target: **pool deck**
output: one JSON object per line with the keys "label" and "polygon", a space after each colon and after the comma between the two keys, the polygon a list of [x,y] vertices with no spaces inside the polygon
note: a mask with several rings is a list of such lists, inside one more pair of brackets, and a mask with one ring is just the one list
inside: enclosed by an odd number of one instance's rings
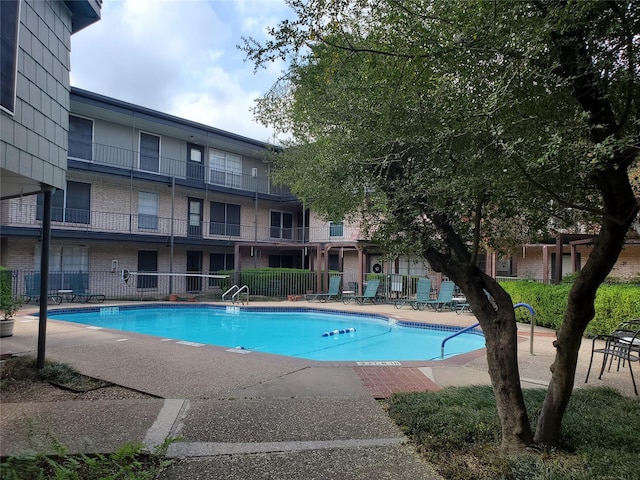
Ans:
{"label": "pool deck", "polygon": [[[1,456],[12,455],[39,444],[38,451],[51,451],[51,435],[72,452],[110,452],[127,441],[141,441],[151,448],[170,436],[183,439],[171,445],[168,455],[181,460],[162,474],[161,479],[268,479],[352,479],[381,478],[411,480],[438,478],[389,419],[377,399],[385,398],[395,392],[435,390],[449,386],[489,384],[485,351],[481,350],[439,361],[360,364],[353,362],[322,362],[195,344],[106,329],[96,330],[86,326],[50,319],[47,325],[46,358],[66,363],[85,374],[156,396],[152,399],[23,403],[0,404]],[[544,388],[549,381],[554,352],[554,332],[536,326],[532,344],[529,324],[519,326],[519,365],[523,388]],[[474,315],[449,312],[415,311],[407,307],[398,310],[392,305],[344,305],[340,303],[254,302],[250,306],[283,307],[303,307],[382,314],[395,319],[464,327],[476,322]],[[22,307],[12,336],[0,340],[1,355],[34,353],[37,349],[38,320],[30,314],[39,312],[37,306]],[[600,381],[596,363],[586,386],[608,385],[631,397],[633,389],[627,368],[605,373]],[[576,388],[584,388],[592,341],[585,339],[581,348],[575,384]],[[49,308],[83,307],[87,305],[62,303]]]}

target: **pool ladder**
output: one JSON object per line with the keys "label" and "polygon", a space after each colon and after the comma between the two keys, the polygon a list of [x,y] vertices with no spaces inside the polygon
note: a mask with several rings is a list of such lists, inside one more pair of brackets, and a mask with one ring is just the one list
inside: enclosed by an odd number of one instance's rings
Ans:
{"label": "pool ladder", "polygon": [[222,300],[225,301],[227,295],[231,293],[231,300],[235,305],[238,301],[244,305],[245,303],[240,297],[240,294],[244,292],[246,294],[246,304],[250,303],[249,302],[249,289],[248,285],[244,285],[240,287],[236,285],[231,286],[226,292],[224,292],[222,296]]}

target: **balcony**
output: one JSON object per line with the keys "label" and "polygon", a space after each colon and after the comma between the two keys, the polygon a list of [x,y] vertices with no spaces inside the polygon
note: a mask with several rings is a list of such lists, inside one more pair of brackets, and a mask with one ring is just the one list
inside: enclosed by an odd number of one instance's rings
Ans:
{"label": "balcony", "polygon": [[[362,240],[360,228],[344,225],[341,232],[330,228],[329,224],[318,227],[302,227],[286,228],[273,226],[257,227],[252,223],[247,225],[210,222],[194,222],[184,219],[147,215],[66,208],[53,208],[52,214],[51,230],[76,231],[79,235],[87,233],[140,235],[141,236],[156,236],[163,239],[176,238],[219,240],[239,242],[286,243],[347,242]],[[42,227],[37,205],[20,203],[17,199],[3,202],[1,212],[1,226],[6,227]]]}
{"label": "balcony", "polygon": [[222,170],[196,163],[164,156],[152,157],[142,155],[137,151],[97,143],[82,145],[75,143],[73,147],[73,155],[69,159],[90,164],[101,165],[149,174],[175,178],[205,184],[269,195],[282,196],[292,196],[288,187],[273,184],[269,178],[262,176],[255,176]]}

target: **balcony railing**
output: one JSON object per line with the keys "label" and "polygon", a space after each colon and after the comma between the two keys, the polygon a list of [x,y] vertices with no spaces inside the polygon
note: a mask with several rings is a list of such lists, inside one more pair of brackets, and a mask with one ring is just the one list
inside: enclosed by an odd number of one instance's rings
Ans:
{"label": "balcony railing", "polygon": [[269,178],[262,176],[255,176],[222,170],[196,163],[164,156],[159,156],[151,161],[146,157],[147,161],[140,162],[140,153],[134,150],[126,149],[102,144],[94,143],[84,148],[78,148],[77,144],[75,150],[77,156],[69,159],[142,172],[195,181],[223,187],[279,196],[291,196],[290,188],[273,184]]}
{"label": "balcony railing", "polygon": [[[329,224],[320,227],[288,228],[269,226],[255,228],[253,223],[246,225],[203,221],[195,223],[187,220],[143,214],[110,212],[65,208],[60,210],[52,220],[52,229],[74,230],[79,232],[120,233],[157,236],[168,239],[172,236],[176,238],[202,238],[216,240],[280,243],[336,242],[364,240],[360,235],[360,229],[345,225],[340,236],[335,235],[336,231],[331,231]],[[21,204],[15,201],[6,201],[1,211],[1,225],[8,227],[27,227],[40,226],[42,215],[38,215],[38,206]]]}

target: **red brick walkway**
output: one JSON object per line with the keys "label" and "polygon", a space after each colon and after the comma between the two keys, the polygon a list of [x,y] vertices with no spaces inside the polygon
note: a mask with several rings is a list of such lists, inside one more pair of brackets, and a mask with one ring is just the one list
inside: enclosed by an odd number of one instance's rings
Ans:
{"label": "red brick walkway", "polygon": [[438,391],[440,388],[416,367],[382,366],[360,366],[352,368],[358,375],[369,392],[377,399],[388,398],[392,393],[426,391]]}

